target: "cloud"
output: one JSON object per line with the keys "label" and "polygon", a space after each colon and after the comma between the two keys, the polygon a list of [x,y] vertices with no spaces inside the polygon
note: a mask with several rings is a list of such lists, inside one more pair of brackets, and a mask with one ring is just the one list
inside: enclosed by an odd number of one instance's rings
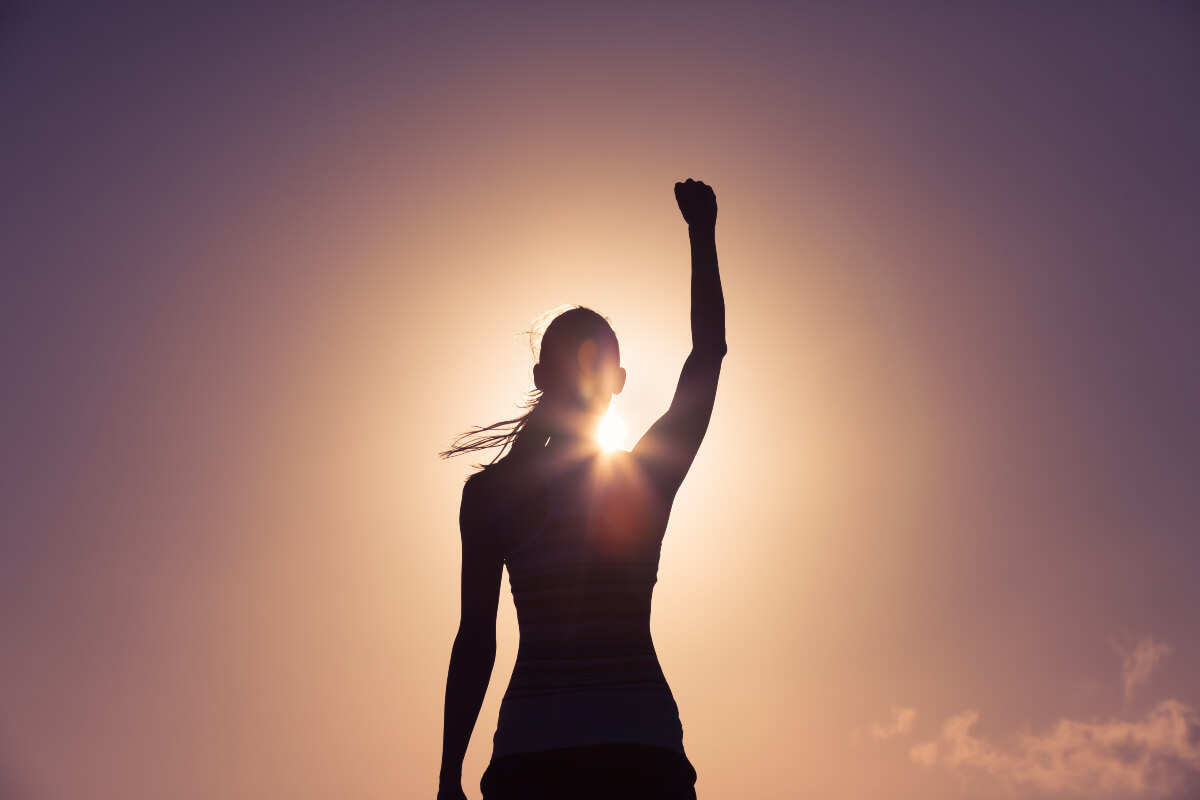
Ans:
{"label": "cloud", "polygon": [[1146,682],[1163,658],[1173,652],[1173,648],[1165,642],[1155,641],[1152,636],[1146,636],[1134,645],[1114,641],[1113,646],[1122,657],[1122,672],[1125,701],[1130,701],[1136,687]]}
{"label": "cloud", "polygon": [[1159,702],[1142,720],[1097,722],[1062,720],[1046,733],[1021,735],[1008,747],[1000,747],[972,735],[971,729],[980,715],[971,709],[948,719],[943,726],[941,740],[922,743],[910,749],[910,760],[927,768],[939,763],[948,768],[969,767],[980,769],[1010,785],[1032,786],[1047,792],[1093,796],[1099,794],[1121,793],[1138,797],[1194,797],[1200,790],[1200,713],[1175,699]]}
{"label": "cloud", "polygon": [[873,722],[871,726],[871,736],[877,740],[883,740],[898,735],[905,735],[910,733],[916,716],[916,709],[906,708],[893,705],[891,709],[891,720],[887,723]]}
{"label": "cloud", "polygon": [[938,756],[938,745],[936,741],[931,741],[923,744],[915,745],[910,749],[910,759],[914,762],[923,766],[929,767],[936,764]]}

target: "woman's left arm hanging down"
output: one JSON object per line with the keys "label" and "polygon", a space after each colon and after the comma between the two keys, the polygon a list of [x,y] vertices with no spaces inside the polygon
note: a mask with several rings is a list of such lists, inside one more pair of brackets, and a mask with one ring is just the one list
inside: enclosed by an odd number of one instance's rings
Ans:
{"label": "woman's left arm hanging down", "polygon": [[476,486],[478,479],[472,478],[464,487],[460,519],[462,546],[462,574],[460,623],[451,654],[446,689],[442,757],[439,778],[438,800],[465,800],[461,784],[463,760],[487,690],[496,655],[496,618],[504,560],[489,543],[482,525]]}

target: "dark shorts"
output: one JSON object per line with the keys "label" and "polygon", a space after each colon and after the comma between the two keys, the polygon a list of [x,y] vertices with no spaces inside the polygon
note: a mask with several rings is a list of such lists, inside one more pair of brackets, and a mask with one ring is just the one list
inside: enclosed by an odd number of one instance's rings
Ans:
{"label": "dark shorts", "polygon": [[696,771],[685,755],[665,748],[629,743],[611,743],[516,754],[493,759],[482,777],[481,784],[484,800],[607,800],[618,798],[633,800],[695,800]]}

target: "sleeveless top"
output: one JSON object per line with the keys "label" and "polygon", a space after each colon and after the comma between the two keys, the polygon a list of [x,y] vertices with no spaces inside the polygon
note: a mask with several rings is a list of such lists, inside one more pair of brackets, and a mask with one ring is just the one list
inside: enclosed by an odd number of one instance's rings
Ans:
{"label": "sleeveless top", "polygon": [[678,708],[663,674],[650,635],[651,600],[670,503],[660,499],[630,453],[619,452],[585,459],[569,465],[549,459],[531,459],[546,486],[546,511],[539,526],[506,544],[505,560],[520,630],[520,643],[513,673],[502,701],[494,740],[493,757],[586,745],[619,742],[646,744],[684,753]]}

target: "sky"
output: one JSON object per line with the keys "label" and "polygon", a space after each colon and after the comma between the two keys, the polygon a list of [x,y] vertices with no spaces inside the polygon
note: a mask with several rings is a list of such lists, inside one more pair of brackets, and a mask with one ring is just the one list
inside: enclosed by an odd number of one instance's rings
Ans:
{"label": "sky", "polygon": [[[438,459],[457,433],[513,415],[532,378],[526,329],[546,309],[578,302],[609,316],[620,339],[628,387],[613,403],[628,428],[627,449],[666,408],[688,348],[688,240],[671,185],[690,176],[715,187],[729,349],[709,433],[674,505],[655,592],[652,635],[678,705],[700,797],[950,798],[1195,798],[1200,796],[1200,420],[1200,235],[1200,12],[1191,3],[810,4],[64,4],[6,3],[0,25],[0,798],[28,799],[434,797],[446,670],[458,616],[458,499],[473,458]],[[476,798],[519,635],[505,580],[496,667],[463,771],[468,797]]]}

